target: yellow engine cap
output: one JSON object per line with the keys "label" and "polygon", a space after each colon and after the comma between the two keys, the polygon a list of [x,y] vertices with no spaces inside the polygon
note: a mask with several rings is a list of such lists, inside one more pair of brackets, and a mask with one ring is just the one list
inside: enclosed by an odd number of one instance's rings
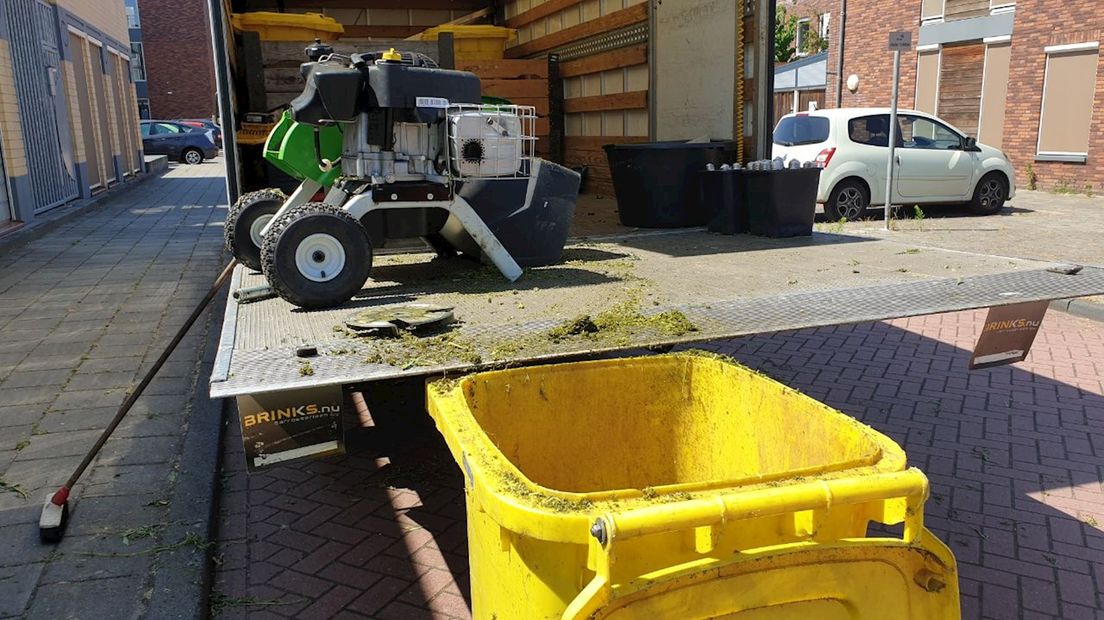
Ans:
{"label": "yellow engine cap", "polygon": [[383,53],[382,59],[386,61],[401,61],[402,57],[401,53],[397,52],[393,47],[388,51]]}

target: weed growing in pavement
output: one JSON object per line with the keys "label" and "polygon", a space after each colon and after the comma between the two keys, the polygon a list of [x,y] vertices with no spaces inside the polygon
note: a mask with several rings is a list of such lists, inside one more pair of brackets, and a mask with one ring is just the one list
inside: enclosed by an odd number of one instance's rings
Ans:
{"label": "weed growing in pavement", "polygon": [[845,226],[848,221],[846,217],[841,217],[838,221],[833,224],[830,230],[833,234],[839,234],[843,232]]}
{"label": "weed growing in pavement", "polygon": [[7,491],[19,495],[23,499],[28,499],[28,494],[20,485],[9,483],[1,479],[0,480],[0,491]]}
{"label": "weed growing in pavement", "polygon": [[302,602],[306,599],[300,598],[274,599],[260,599],[249,597],[231,597],[216,591],[211,593],[209,599],[210,610],[213,615],[217,615],[222,611],[229,608],[246,607],[258,607],[288,605]]}
{"label": "weed growing in pavement", "polygon": [[314,376],[314,370],[312,366],[309,362],[303,361],[300,365],[299,374],[302,376]]}
{"label": "weed growing in pavement", "polygon": [[1081,515],[1080,518],[1083,522],[1090,526],[1095,528],[1098,527],[1098,523],[1095,517],[1089,513],[1085,515]]}
{"label": "weed growing in pavement", "polygon": [[15,448],[14,446],[15,451],[20,451],[27,447],[30,443],[29,439],[25,438],[16,443]]}
{"label": "weed growing in pavement", "polygon": [[124,545],[129,545],[132,540],[138,540],[148,538],[152,538],[156,536],[167,527],[168,523],[160,523],[141,526],[125,530],[122,534],[122,541]]}
{"label": "weed growing in pavement", "polygon": [[913,218],[917,223],[920,231],[923,231],[923,224],[926,217],[925,213],[918,205],[914,205],[913,210]]}
{"label": "weed growing in pavement", "polygon": [[912,255],[920,253],[922,249],[916,248],[910,248],[896,254],[901,255]]}

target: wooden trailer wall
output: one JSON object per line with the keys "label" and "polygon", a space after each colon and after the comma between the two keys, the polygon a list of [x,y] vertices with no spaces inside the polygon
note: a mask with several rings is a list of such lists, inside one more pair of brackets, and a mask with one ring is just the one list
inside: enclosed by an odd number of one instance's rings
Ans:
{"label": "wooden trailer wall", "polygon": [[501,25],[518,29],[517,41],[506,52],[508,58],[542,58],[555,53],[559,58],[559,74],[563,81],[564,135],[564,163],[571,166],[588,166],[587,192],[612,195],[612,186],[602,144],[648,141],[649,131],[648,9],[645,0],[507,0]]}

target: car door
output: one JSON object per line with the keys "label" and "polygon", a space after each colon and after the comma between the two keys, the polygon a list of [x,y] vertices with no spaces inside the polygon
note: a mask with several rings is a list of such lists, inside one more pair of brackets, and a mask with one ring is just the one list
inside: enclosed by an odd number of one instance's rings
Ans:
{"label": "car door", "polygon": [[886,171],[889,154],[889,114],[878,114],[852,118],[847,121],[848,138],[851,144],[841,152],[837,152],[835,156],[839,161],[858,162],[865,168],[865,178],[871,185],[871,204],[884,204]]}
{"label": "car door", "polygon": [[186,129],[179,125],[173,123],[157,122],[154,127],[154,135],[161,142],[162,153],[168,155],[170,159],[178,157],[182,151],[186,141],[185,134],[187,133]]}
{"label": "car door", "polygon": [[906,114],[899,116],[899,130],[901,138],[897,146],[896,189],[900,199],[907,201],[932,202],[962,200],[968,196],[976,163],[976,154],[965,150],[965,138],[941,122],[922,116]]}
{"label": "car door", "polygon": [[161,141],[156,133],[156,128],[155,123],[149,122],[141,122],[141,134],[143,150],[146,154],[151,154],[155,155],[164,154],[164,143]]}

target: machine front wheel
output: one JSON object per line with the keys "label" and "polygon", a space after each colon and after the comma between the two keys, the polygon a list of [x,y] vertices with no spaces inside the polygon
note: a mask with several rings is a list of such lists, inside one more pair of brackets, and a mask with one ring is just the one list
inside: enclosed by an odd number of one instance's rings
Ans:
{"label": "machine front wheel", "polygon": [[263,239],[261,232],[278,211],[287,198],[279,189],[266,189],[245,194],[238,199],[229,211],[224,227],[224,238],[226,247],[240,263],[255,271],[261,271],[260,250]]}
{"label": "machine front wheel", "polygon": [[308,309],[332,307],[347,301],[361,289],[371,270],[373,253],[367,230],[353,217],[338,207],[322,203],[306,203],[274,221],[261,247],[261,262],[262,270],[269,283],[280,297],[297,306]]}

